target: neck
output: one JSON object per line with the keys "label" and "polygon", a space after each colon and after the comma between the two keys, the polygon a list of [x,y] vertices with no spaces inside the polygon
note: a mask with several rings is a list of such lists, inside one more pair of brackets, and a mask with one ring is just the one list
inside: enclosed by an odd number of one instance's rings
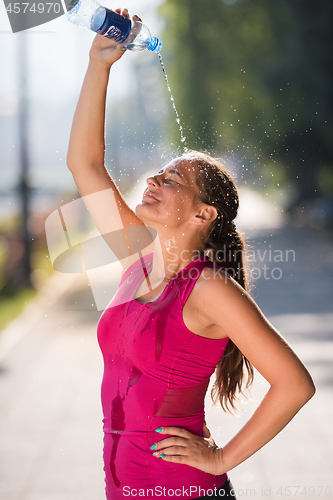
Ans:
{"label": "neck", "polygon": [[154,256],[152,269],[150,275],[150,279],[152,284],[163,281],[168,282],[192,261],[198,258],[203,252],[201,243],[197,237],[192,239],[184,232],[176,232],[172,235],[166,231],[159,231],[154,246]]}

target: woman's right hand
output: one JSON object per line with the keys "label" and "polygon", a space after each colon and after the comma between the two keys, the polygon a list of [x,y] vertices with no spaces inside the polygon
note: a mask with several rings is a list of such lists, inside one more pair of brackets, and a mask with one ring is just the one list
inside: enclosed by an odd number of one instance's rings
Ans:
{"label": "woman's right hand", "polygon": [[[123,44],[117,42],[101,35],[97,34],[94,39],[92,46],[89,53],[90,59],[103,64],[109,67],[111,67],[113,63],[120,59],[126,50]],[[118,8],[114,11],[128,18],[129,18],[129,14],[127,10],[122,10]]]}

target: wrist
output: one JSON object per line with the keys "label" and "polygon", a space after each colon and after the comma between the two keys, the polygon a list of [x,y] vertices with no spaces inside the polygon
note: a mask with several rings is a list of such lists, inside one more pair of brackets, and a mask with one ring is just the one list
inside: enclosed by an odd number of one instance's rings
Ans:
{"label": "wrist", "polygon": [[109,72],[113,64],[114,63],[107,63],[97,59],[89,55],[89,67],[90,67],[96,70],[104,71]]}
{"label": "wrist", "polygon": [[225,456],[223,448],[220,448],[220,447],[216,449],[217,461],[218,463],[217,467],[218,473],[215,475],[222,475],[226,473],[229,469],[226,463],[225,462]]}

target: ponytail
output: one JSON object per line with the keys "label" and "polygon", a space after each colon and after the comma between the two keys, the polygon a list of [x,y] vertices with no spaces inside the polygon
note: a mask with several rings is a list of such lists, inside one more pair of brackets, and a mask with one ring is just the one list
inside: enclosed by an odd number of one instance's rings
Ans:
{"label": "ponytail", "polygon": [[[254,375],[253,367],[247,359],[233,342],[229,339],[226,349],[223,356],[219,362],[216,369],[216,379],[212,388],[211,394],[214,404],[219,400],[224,411],[230,411],[230,405],[234,411],[235,409],[236,392],[244,394],[242,388],[245,369],[247,372],[247,378],[245,389],[249,388],[253,381]],[[247,277],[245,272],[246,266],[246,244],[242,236],[236,229],[235,223],[232,221],[222,225],[222,230],[216,231],[212,231],[206,243],[206,253],[212,261],[221,266],[246,290],[248,289]]]}
{"label": "ponytail", "polygon": [[[244,289],[248,291],[247,268],[247,246],[242,236],[237,230],[233,220],[237,214],[239,203],[238,193],[233,180],[221,163],[206,154],[194,152],[190,152],[183,155],[189,159],[195,161],[199,168],[199,173],[197,179],[201,201],[216,208],[218,214],[211,227],[206,239],[204,247],[205,254],[215,263],[225,268],[229,275],[239,283]],[[224,411],[231,412],[236,409],[235,403],[237,391],[243,394],[243,383],[247,373],[245,389],[249,388],[254,378],[254,371],[252,365],[233,342],[229,339],[226,349],[216,368],[216,379],[212,387],[211,396],[214,404],[219,401]]]}
{"label": "ponytail", "polygon": [[218,220],[211,230],[205,243],[206,254],[212,261],[224,267],[229,274],[245,289],[247,290],[248,286],[246,274],[244,270],[244,260],[246,249],[246,244],[240,233],[236,229],[235,223],[232,221],[221,222],[222,217],[218,214]]}

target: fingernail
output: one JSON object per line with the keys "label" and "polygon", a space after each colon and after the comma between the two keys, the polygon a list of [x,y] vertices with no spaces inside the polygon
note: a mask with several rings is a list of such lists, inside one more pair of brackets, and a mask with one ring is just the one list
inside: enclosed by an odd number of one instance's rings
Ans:
{"label": "fingernail", "polygon": [[157,443],[153,444],[150,448],[152,450],[156,449],[156,444]]}
{"label": "fingernail", "polygon": [[204,420],[204,424],[207,425],[206,420]]}
{"label": "fingernail", "polygon": [[161,458],[165,458],[167,456],[163,454],[160,455]]}
{"label": "fingernail", "polygon": [[126,8],[122,9],[127,12],[128,12],[128,9]]}
{"label": "fingernail", "polygon": [[135,15],[133,16],[138,19],[139,19],[139,16]]}
{"label": "fingernail", "polygon": [[161,431],[162,433],[162,427],[158,427],[160,428],[155,429],[155,431],[160,433]]}
{"label": "fingernail", "polygon": [[126,50],[126,47],[120,47],[120,50]]}
{"label": "fingernail", "polygon": [[160,456],[158,452],[156,452],[152,454],[154,455],[152,456],[159,457]]}

